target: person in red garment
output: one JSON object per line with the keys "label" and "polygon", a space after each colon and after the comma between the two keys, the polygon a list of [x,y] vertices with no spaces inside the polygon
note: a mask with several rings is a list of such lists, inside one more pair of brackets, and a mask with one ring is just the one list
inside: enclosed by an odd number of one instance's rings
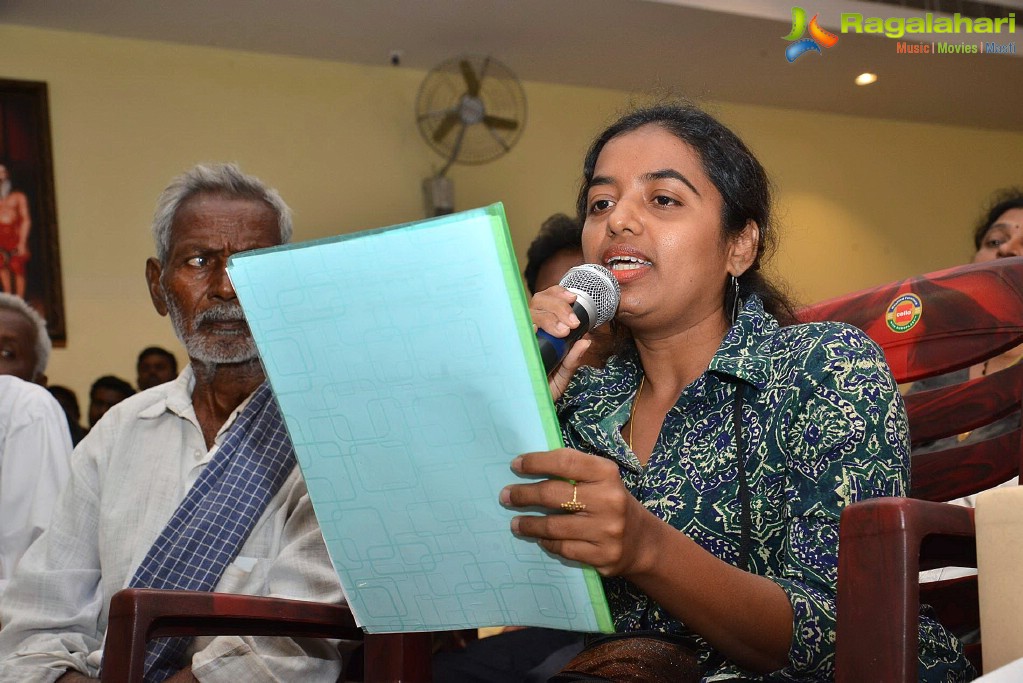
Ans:
{"label": "person in red garment", "polygon": [[5,164],[0,164],[0,290],[24,298],[26,286],[26,266],[30,258],[28,239],[32,225],[27,198],[24,193],[13,188],[10,172]]}

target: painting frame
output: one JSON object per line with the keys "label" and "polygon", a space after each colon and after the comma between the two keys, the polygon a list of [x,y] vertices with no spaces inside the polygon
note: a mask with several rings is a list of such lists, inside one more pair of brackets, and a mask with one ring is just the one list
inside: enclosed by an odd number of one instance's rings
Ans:
{"label": "painting frame", "polygon": [[[0,171],[0,291],[19,294],[46,319],[49,334],[54,346],[63,347],[67,342],[58,232],[47,82],[0,78],[0,163],[6,171]],[[29,222],[27,240],[19,236],[23,230],[26,209]],[[16,244],[16,240],[25,241],[27,253]],[[4,175],[10,182],[4,187]]]}

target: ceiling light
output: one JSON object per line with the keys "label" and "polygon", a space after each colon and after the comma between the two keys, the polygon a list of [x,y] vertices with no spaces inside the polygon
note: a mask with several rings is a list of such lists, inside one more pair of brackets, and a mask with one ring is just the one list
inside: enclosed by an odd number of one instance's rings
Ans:
{"label": "ceiling light", "polygon": [[855,83],[860,86],[863,86],[871,84],[877,81],[877,75],[873,73],[868,72],[864,72],[859,75],[855,78]]}

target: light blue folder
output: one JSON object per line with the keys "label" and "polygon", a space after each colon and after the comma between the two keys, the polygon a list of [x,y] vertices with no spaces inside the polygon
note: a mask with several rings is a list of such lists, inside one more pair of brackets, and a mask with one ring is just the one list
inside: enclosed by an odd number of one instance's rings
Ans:
{"label": "light blue folder", "polygon": [[286,421],[326,543],[355,617],[367,632],[398,632],[517,625],[609,632],[613,629],[599,576],[593,569],[563,561],[509,531],[514,511],[503,508],[497,498],[504,485],[524,481],[510,471],[510,462],[519,453],[557,448],[562,444],[501,204],[488,207],[410,224],[238,254],[227,267]]}

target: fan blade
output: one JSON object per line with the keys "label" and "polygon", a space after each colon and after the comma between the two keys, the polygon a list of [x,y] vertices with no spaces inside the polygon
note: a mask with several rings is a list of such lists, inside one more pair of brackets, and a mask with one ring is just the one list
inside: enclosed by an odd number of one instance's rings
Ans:
{"label": "fan blade", "polygon": [[477,97],[480,89],[480,83],[470,63],[466,60],[460,60],[459,66],[467,87],[467,94],[473,97]]}
{"label": "fan blade", "polygon": [[451,130],[460,120],[457,112],[455,111],[448,112],[434,131],[432,137],[434,142],[439,143]]}
{"label": "fan blade", "polygon": [[457,108],[445,108],[447,109],[442,109],[425,112],[417,114],[417,121],[425,121],[431,119],[435,119],[443,117],[457,111]]}
{"label": "fan blade", "polygon": [[460,127],[447,162],[443,168],[439,171],[438,175],[441,176],[445,174],[450,167],[457,159],[460,153],[467,127],[464,125]]}
{"label": "fan blade", "polygon": [[489,115],[485,115],[482,120],[487,127],[505,130],[516,130],[519,125],[518,121],[511,119]]}
{"label": "fan blade", "polygon": [[486,131],[498,146],[502,148],[506,152],[510,150],[510,145],[496,132],[494,128],[487,126]]}

